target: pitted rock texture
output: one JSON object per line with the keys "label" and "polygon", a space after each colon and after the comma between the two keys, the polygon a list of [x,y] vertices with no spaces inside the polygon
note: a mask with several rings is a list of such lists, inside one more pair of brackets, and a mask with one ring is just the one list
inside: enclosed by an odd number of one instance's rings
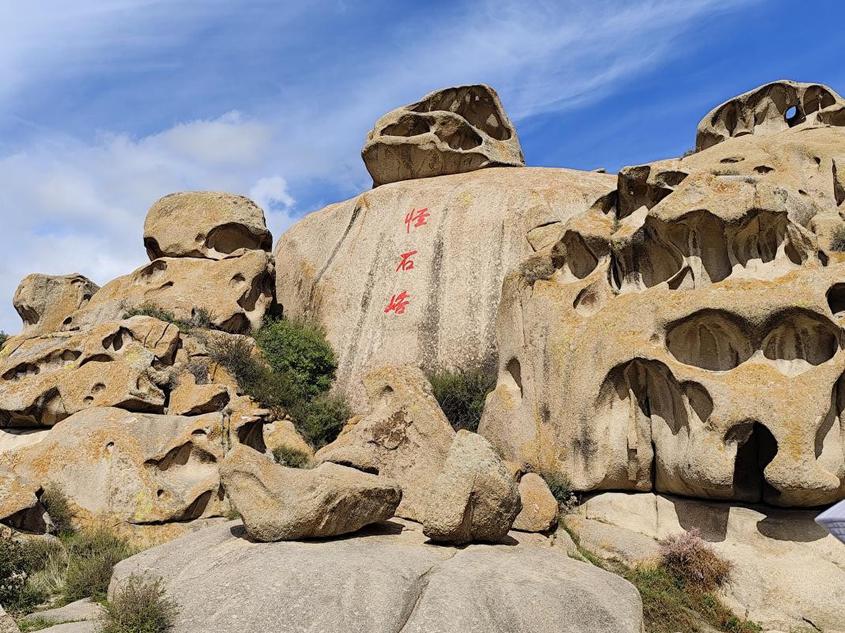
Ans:
{"label": "pitted rock texture", "polygon": [[507,535],[521,509],[521,503],[517,485],[512,475],[487,441],[481,436],[466,430],[459,430],[448,454],[442,471],[434,481],[428,493],[422,521],[424,534],[435,541],[460,544],[472,542],[498,542]]}
{"label": "pitted rock texture", "polygon": [[168,594],[181,606],[173,632],[262,633],[269,631],[341,633],[361,632],[444,633],[640,633],[642,629],[642,604],[636,589],[620,577],[571,558],[556,549],[540,545],[474,545],[460,549],[427,544],[418,527],[390,522],[369,528],[358,537],[318,542],[251,542],[243,537],[243,527],[233,522],[192,534],[124,560],[116,566],[109,591],[112,597],[132,573],[161,577]]}
{"label": "pitted rock texture", "polygon": [[187,417],[132,413],[116,408],[94,408],[78,413],[55,425],[44,440],[35,445],[0,455],[0,460],[22,479],[45,489],[60,488],[81,515],[97,515],[138,524],[188,520],[221,515],[226,511],[218,471],[218,464],[225,452],[223,415],[219,414]]}
{"label": "pitted rock texture", "polygon": [[738,96],[716,107],[703,118],[697,128],[696,149],[700,151],[730,138],[750,134],[773,134],[805,123],[841,126],[845,125],[845,100],[827,86],[783,80],[770,83]]}
{"label": "pitted rock texture", "polygon": [[162,257],[201,257],[211,259],[222,259],[241,249],[271,251],[272,237],[266,226],[263,210],[247,197],[220,192],[199,191],[174,193],[160,199],[149,209],[144,226],[144,244],[150,259],[155,260]]}
{"label": "pitted rock texture", "polygon": [[313,469],[288,468],[277,464],[267,456],[245,446],[238,446],[228,453],[220,469],[220,476],[227,495],[241,515],[248,534],[254,539],[265,542],[334,536],[355,532],[363,527],[392,517],[403,493],[399,487],[373,475],[335,464],[325,463]]}
{"label": "pitted rock texture", "polygon": [[422,371],[414,367],[404,366],[379,368],[367,374],[364,379],[370,403],[370,410],[366,415],[358,416],[349,421],[335,441],[319,451],[316,456],[318,461],[339,463],[379,475],[400,485],[403,492],[402,500],[396,511],[397,516],[420,521],[423,517],[426,495],[442,469],[456,434],[432,394],[431,386]]}
{"label": "pitted rock texture", "polygon": [[578,490],[622,489],[667,492],[697,497],[759,501],[786,506],[816,506],[845,498],[845,358],[841,320],[845,314],[845,258],[825,249],[831,229],[842,224],[836,164],[845,151],[845,129],[809,120],[774,134],[736,136],[688,157],[622,170],[617,192],[566,223],[557,242],[507,276],[498,317],[499,381],[489,398],[479,430],[511,460],[539,471],[566,472]]}
{"label": "pitted rock texture", "polygon": [[[491,168],[469,173],[387,185],[306,216],[282,236],[276,247],[276,296],[288,317],[312,317],[323,326],[339,360],[337,388],[346,391],[356,412],[365,413],[369,402],[361,380],[368,370],[387,365],[416,365],[426,370],[496,365],[495,318],[505,273],[524,259],[556,239],[563,223],[615,189],[615,176],[561,169],[525,168]],[[393,296],[397,310],[386,312]],[[405,293],[406,304],[397,299]]]}
{"label": "pitted rock texture", "polygon": [[77,274],[58,276],[39,274],[30,274],[23,279],[16,290],[13,300],[14,307],[23,321],[22,336],[32,336],[55,332],[60,329],[65,318],[86,304],[100,287],[82,275]]}
{"label": "pitted rock texture", "polygon": [[430,93],[418,102],[398,108],[381,117],[368,136],[362,151],[363,160],[376,186],[398,181],[467,172],[490,166],[524,166],[524,160],[515,128],[509,119],[494,89],[485,85],[472,85],[444,89]]}

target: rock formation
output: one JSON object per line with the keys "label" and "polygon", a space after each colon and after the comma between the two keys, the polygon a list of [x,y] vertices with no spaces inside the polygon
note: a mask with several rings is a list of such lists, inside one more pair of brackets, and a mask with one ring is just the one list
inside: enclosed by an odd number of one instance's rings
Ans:
{"label": "rock formation", "polygon": [[[845,426],[842,422],[845,357],[840,319],[845,311],[845,261],[840,254],[825,249],[832,227],[843,225],[836,165],[845,149],[845,130],[810,116],[807,120],[776,131],[773,123],[725,140],[687,157],[621,170],[617,190],[564,224],[555,243],[507,275],[498,317],[499,381],[488,401],[479,430],[508,458],[536,470],[563,472],[579,490],[620,489],[667,492],[697,497],[766,502],[786,506],[816,506],[845,498]],[[753,106],[763,113],[783,109],[775,86],[755,91],[770,101]]]}
{"label": "rock formation", "polygon": [[37,274],[30,274],[22,280],[15,293],[13,300],[14,307],[23,321],[22,335],[31,336],[56,332],[60,329],[65,319],[88,302],[99,287],[90,280],[79,274],[56,276]]}
{"label": "rock formation", "polygon": [[220,470],[220,475],[227,494],[242,517],[248,534],[258,541],[272,541],[335,536],[357,531],[363,527],[392,517],[403,495],[400,488],[373,475],[328,462],[313,469],[302,470],[278,465],[265,455],[245,446],[238,446],[229,452]]}
{"label": "rock formation", "polygon": [[535,532],[544,532],[554,529],[558,522],[559,505],[545,481],[538,475],[534,473],[527,473],[520,478],[518,489],[521,506],[521,510],[514,521],[513,529],[522,531]]}
{"label": "rock formation", "polygon": [[503,107],[496,92],[487,85],[472,85],[445,89],[430,93],[418,102],[398,108],[382,116],[368,135],[362,151],[363,160],[376,186],[398,181],[468,172],[491,166],[524,166],[524,159],[516,132]]}

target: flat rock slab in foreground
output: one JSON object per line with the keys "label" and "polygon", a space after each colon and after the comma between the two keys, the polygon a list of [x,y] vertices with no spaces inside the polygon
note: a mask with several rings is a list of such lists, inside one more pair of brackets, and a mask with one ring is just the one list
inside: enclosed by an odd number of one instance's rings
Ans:
{"label": "flat rock slab in foreground", "polygon": [[638,592],[623,579],[568,557],[554,549],[536,545],[475,545],[460,549],[427,544],[418,528],[403,528],[399,523],[386,523],[367,533],[331,541],[258,543],[245,540],[240,522],[232,522],[192,534],[124,560],[116,567],[110,589],[110,595],[133,573],[162,576],[170,595],[182,608],[173,633],[264,633],[268,631],[339,633],[566,633],[640,633],[642,624],[642,608]]}

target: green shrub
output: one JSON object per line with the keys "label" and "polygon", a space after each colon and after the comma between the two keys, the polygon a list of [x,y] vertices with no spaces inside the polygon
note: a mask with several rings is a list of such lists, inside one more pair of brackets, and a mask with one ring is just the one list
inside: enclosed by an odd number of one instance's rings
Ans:
{"label": "green shrub", "polygon": [[0,543],[0,603],[4,608],[13,613],[27,612],[36,606],[43,600],[44,596],[31,587],[27,581],[32,571],[32,559],[27,555],[26,546],[9,538],[1,538]]}
{"label": "green shrub", "polygon": [[698,530],[693,530],[670,536],[660,542],[661,564],[685,589],[703,592],[713,591],[728,581],[732,564],[720,558],[710,545],[701,539]]}
{"label": "green shrub", "polygon": [[47,487],[40,499],[47,511],[52,521],[57,534],[62,535],[73,533],[74,529],[72,523],[73,515],[68,499],[60,487]]}
{"label": "green shrub", "polygon": [[331,394],[323,394],[309,402],[299,403],[290,409],[290,414],[293,419],[298,430],[313,447],[319,448],[331,442],[336,438],[351,415],[351,410],[344,397]]}
{"label": "green shrub", "polygon": [[831,237],[830,250],[840,252],[845,252],[845,224],[836,228],[833,232]]}
{"label": "green shrub", "polygon": [[281,465],[293,468],[306,468],[310,463],[310,458],[308,454],[298,449],[283,445],[275,448],[272,452],[275,461]]}
{"label": "green shrub", "polygon": [[310,400],[323,393],[331,387],[337,366],[335,355],[321,328],[303,321],[284,319],[267,321],[255,335],[255,340],[274,373],[287,376],[293,388],[302,400]]}
{"label": "green shrub", "polygon": [[154,580],[134,575],[128,578],[125,585],[115,593],[113,599],[104,605],[105,611],[102,623],[101,633],[165,633],[173,628],[178,609],[176,603],[168,597],[160,579]]}
{"label": "green shrub", "polygon": [[30,562],[32,572],[28,580],[29,584],[33,590],[44,596],[52,596],[60,594],[64,591],[65,579],[68,563],[68,555],[60,539],[55,538],[30,539],[26,544],[27,556]]}
{"label": "green shrub", "polygon": [[569,478],[565,473],[554,471],[546,471],[539,474],[548,486],[552,494],[557,501],[561,512],[565,513],[572,509],[578,502],[577,496],[573,490],[571,482]]}
{"label": "green shrub", "polygon": [[455,430],[465,429],[475,432],[478,427],[484,407],[486,396],[495,388],[496,380],[495,376],[480,369],[471,369],[462,371],[441,371],[433,373],[429,377],[434,395],[447,418]]}
{"label": "green shrub", "polygon": [[2,348],[5,344],[9,337],[9,335],[4,331],[0,330],[0,348]]}
{"label": "green shrub", "polygon": [[114,565],[134,553],[126,541],[105,528],[97,528],[83,531],[67,539],[68,563],[65,581],[64,597],[69,602],[88,597],[99,600],[104,598],[108,587]]}

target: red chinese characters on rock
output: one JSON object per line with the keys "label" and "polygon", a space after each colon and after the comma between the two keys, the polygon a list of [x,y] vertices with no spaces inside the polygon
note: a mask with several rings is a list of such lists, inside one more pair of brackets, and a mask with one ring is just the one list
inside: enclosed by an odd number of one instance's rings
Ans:
{"label": "red chinese characters on rock", "polygon": [[406,309],[410,302],[407,291],[402,291],[401,293],[392,295],[387,307],[384,309],[384,313],[387,314],[393,312],[398,315],[404,314]]}
{"label": "red chinese characters on rock", "polygon": [[396,272],[405,271],[409,271],[414,269],[414,262],[412,257],[417,254],[418,250],[411,250],[400,255],[401,259],[399,263],[396,268]]}
{"label": "red chinese characters on rock", "polygon": [[430,214],[427,208],[417,209],[415,208],[408,212],[405,217],[406,233],[410,233],[410,228],[418,228],[426,224]]}

